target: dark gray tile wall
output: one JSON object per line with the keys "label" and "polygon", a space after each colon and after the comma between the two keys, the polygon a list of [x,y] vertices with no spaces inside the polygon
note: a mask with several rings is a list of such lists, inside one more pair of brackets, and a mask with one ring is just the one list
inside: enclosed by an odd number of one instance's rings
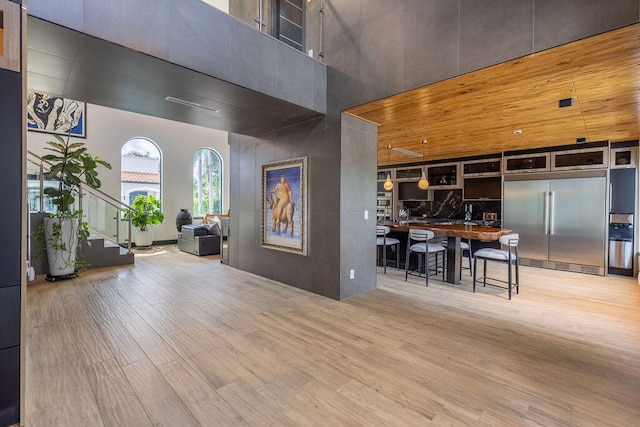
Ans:
{"label": "dark gray tile wall", "polygon": [[23,192],[22,179],[24,175],[22,156],[22,134],[23,130],[22,113],[23,100],[22,85],[22,74],[0,69],[0,141],[2,141],[2,155],[0,159],[0,177],[3,206],[0,213],[0,272],[0,426],[12,425],[19,422],[20,412],[20,363],[21,293],[25,272],[22,249],[22,226]]}
{"label": "dark gray tile wall", "polygon": [[[326,0],[324,4],[324,40],[313,40],[317,33],[310,33],[307,43],[311,46],[323,45],[324,61],[328,65],[327,113],[330,124],[336,124],[343,109],[400,92],[429,84],[576,40],[640,21],[640,2],[636,0],[616,0],[609,2],[598,0],[496,0],[488,1],[466,0]],[[318,13],[311,7],[311,14]]]}
{"label": "dark gray tile wall", "polygon": [[[320,119],[286,127],[257,139],[239,135],[230,135],[229,141],[231,150],[231,182],[235,183],[230,196],[230,205],[233,233],[230,244],[230,265],[293,286],[335,299],[341,298],[338,272],[340,267],[340,155],[339,140],[328,141],[324,120]],[[260,247],[261,219],[261,186],[262,164],[273,161],[303,156],[308,156],[308,256],[302,256]]]}
{"label": "dark gray tile wall", "polygon": [[[199,0],[172,1],[168,0],[117,0],[106,2],[99,0],[64,0],[60,2],[51,2],[47,0],[30,0],[28,11],[30,15],[100,38],[253,90],[261,92],[309,109],[326,107],[326,90],[322,78],[327,73],[315,69],[326,67],[305,54],[289,47],[264,33],[258,32],[255,28]],[[323,109],[314,111],[324,113]]]}
{"label": "dark gray tile wall", "polygon": [[445,79],[458,73],[459,48],[458,44],[459,30],[459,3],[448,0],[405,0],[403,36],[403,48],[404,70],[403,90],[408,90]]}
{"label": "dark gray tile wall", "polygon": [[495,0],[487,2],[480,2],[472,0],[460,0],[460,6],[459,73],[462,74],[532,53],[533,47],[533,0]]}
{"label": "dark gray tile wall", "polygon": [[[376,238],[375,234],[376,220],[376,210],[377,134],[377,126],[343,113],[341,132],[341,175],[340,226],[340,299],[344,299],[376,288],[376,269],[375,262]],[[354,274],[353,280],[350,274],[352,270]]]}
{"label": "dark gray tile wall", "polygon": [[539,51],[621,27],[638,22],[640,13],[640,2],[636,0],[535,0],[535,40],[534,50]]}

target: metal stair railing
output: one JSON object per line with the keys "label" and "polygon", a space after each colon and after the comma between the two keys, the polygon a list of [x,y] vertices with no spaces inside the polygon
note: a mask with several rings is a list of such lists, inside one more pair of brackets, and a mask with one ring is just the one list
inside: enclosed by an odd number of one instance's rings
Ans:
{"label": "metal stair railing", "polygon": [[[131,254],[132,234],[131,212],[137,210],[101,190],[92,188],[84,182],[80,189],[80,194],[76,201],[78,209],[83,211],[83,221],[87,221],[90,231],[111,242],[120,246],[123,241],[120,234],[121,230],[120,223],[126,220],[126,235],[125,239],[127,252]],[[45,173],[52,164],[31,151],[27,150],[28,156],[26,160],[37,168],[38,187],[36,191],[29,185],[28,192],[30,210],[43,213],[55,211],[53,207],[47,205],[47,197],[44,191],[47,181],[54,182],[45,179]],[[109,231],[106,219],[110,213],[114,228]],[[27,178],[31,182],[36,180]],[[92,212],[96,218],[91,217]],[[101,230],[99,225],[104,225]]]}

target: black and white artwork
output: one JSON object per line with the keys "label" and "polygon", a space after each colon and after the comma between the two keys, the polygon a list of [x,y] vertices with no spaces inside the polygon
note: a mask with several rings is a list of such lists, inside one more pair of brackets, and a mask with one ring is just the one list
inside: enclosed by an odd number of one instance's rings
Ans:
{"label": "black and white artwork", "polygon": [[27,126],[29,130],[80,137],[86,137],[85,122],[85,103],[80,101],[33,92],[27,93]]}

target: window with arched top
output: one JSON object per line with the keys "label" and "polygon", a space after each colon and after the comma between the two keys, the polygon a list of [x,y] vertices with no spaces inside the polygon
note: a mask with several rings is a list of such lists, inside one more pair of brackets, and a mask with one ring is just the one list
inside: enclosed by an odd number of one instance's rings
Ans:
{"label": "window with arched top", "polygon": [[195,154],[193,164],[193,208],[194,216],[203,216],[206,214],[222,214],[222,160],[219,154],[215,150],[207,148],[199,149]]}
{"label": "window with arched top", "polygon": [[156,199],[161,199],[161,191],[162,181],[161,177],[162,163],[161,153],[159,147],[152,141],[146,138],[139,137],[128,140],[122,147],[121,154],[121,199],[123,203],[130,205],[138,194],[147,195],[153,195]]}

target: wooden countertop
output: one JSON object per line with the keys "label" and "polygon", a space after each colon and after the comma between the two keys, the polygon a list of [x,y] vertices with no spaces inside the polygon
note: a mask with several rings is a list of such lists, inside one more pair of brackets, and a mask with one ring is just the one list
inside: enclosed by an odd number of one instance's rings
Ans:
{"label": "wooden countertop", "polygon": [[482,240],[493,241],[497,240],[502,236],[511,233],[511,230],[499,228],[476,225],[452,224],[445,224],[433,223],[429,224],[421,223],[414,223],[410,222],[406,224],[401,224],[386,222],[380,222],[379,225],[385,225],[389,227],[391,231],[408,232],[410,228],[417,229],[432,230],[435,234],[444,236],[466,238],[476,240]]}

